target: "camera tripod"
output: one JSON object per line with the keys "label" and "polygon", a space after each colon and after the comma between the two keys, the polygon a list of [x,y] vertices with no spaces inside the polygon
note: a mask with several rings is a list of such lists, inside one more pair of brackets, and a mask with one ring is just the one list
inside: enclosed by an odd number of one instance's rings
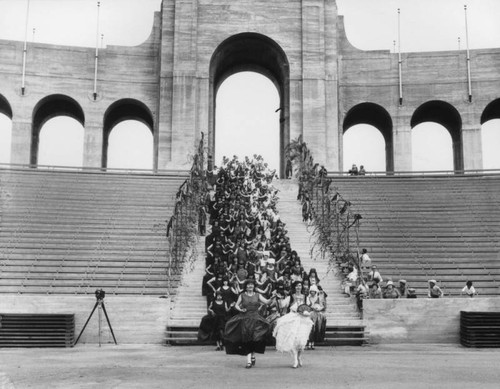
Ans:
{"label": "camera tripod", "polygon": [[99,347],[101,347],[101,323],[102,315],[101,311],[103,311],[107,321],[110,330],[115,344],[117,345],[117,343],[111,324],[107,314],[106,309],[104,303],[104,298],[97,297],[97,300],[88,318],[79,335],[74,344],[75,345],[77,344],[86,327],[92,316],[97,307],[98,309],[98,323],[99,327],[98,334],[99,343]]}

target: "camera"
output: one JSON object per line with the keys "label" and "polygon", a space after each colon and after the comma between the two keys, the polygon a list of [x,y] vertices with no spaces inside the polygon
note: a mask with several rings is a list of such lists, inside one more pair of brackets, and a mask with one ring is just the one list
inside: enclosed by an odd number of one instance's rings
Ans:
{"label": "camera", "polygon": [[97,289],[95,292],[96,299],[99,300],[103,300],[105,296],[105,291],[101,289]]}

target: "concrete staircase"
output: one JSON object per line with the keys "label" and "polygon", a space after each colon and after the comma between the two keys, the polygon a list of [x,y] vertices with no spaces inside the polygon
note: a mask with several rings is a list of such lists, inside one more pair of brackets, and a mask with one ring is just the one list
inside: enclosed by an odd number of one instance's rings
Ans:
{"label": "concrete staircase", "polygon": [[354,298],[350,298],[343,294],[341,287],[342,280],[335,272],[333,268],[329,270],[328,260],[315,253],[311,254],[311,249],[314,245],[314,238],[311,233],[312,227],[308,227],[302,220],[301,203],[297,200],[298,186],[296,180],[281,180],[272,183],[279,191],[278,195],[279,199],[277,206],[282,221],[286,223],[286,227],[293,249],[299,254],[303,266],[307,272],[312,268],[316,269],[320,280],[320,284],[328,296],[326,313],[327,323],[326,342],[330,344],[361,344],[367,340],[367,334],[356,306]]}
{"label": "concrete staircase", "polygon": [[[293,248],[300,256],[304,267],[307,271],[313,267],[317,269],[323,288],[328,295],[327,304],[327,321],[326,344],[344,345],[360,345],[366,342],[366,332],[362,321],[355,305],[355,301],[343,295],[340,286],[341,280],[331,272],[327,272],[327,261],[312,260],[309,253],[311,245],[310,234],[301,218],[300,203],[296,200],[297,188],[296,182],[290,181],[275,181],[274,186],[280,190],[278,208],[282,219],[286,224]],[[199,255],[192,269],[185,270],[175,299],[166,333],[166,342],[170,344],[188,344],[197,342],[197,332],[202,316],[206,314],[206,299],[201,294],[201,284],[204,273],[204,240],[202,236],[197,248]]]}

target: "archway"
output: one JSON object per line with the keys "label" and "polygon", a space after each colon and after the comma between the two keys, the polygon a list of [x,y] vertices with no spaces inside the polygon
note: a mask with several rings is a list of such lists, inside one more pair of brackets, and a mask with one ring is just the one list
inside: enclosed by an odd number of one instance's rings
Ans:
{"label": "archway", "polygon": [[12,134],[12,110],[10,105],[5,97],[0,94],[0,163],[10,163],[11,150]]}
{"label": "archway", "polygon": [[[117,144],[118,148],[133,150],[134,154],[145,156],[143,161],[151,156],[151,164],[147,169],[153,169],[154,150],[152,141],[148,144],[148,138],[144,135],[144,128],[148,128],[150,132],[154,137],[154,122],[151,110],[143,103],[134,99],[123,99],[113,103],[106,111],[104,116],[103,137],[102,168],[108,167],[108,157],[110,142],[110,136],[113,130],[113,138],[118,137],[111,140],[112,141],[116,140],[119,144],[122,137],[122,145]],[[129,165],[127,161],[121,159],[121,162],[113,158],[112,163],[113,167],[138,168],[145,168],[143,162],[133,165]],[[139,140],[140,145],[131,143],[126,134],[131,134]],[[123,137],[118,134],[123,132]]]}
{"label": "archway", "polygon": [[[356,127],[351,130],[351,134],[356,133],[351,142],[358,142],[369,149],[371,141],[373,146],[378,145],[378,147],[372,147],[371,153],[375,154],[379,153],[379,158],[385,158],[385,170],[391,173],[394,169],[393,144],[393,136],[392,132],[393,128],[392,120],[388,112],[382,107],[376,104],[365,102],[352,107],[345,116],[343,124],[343,128],[344,138],[346,133],[351,127]],[[382,148],[379,134],[381,134],[385,143],[385,151]],[[374,169],[367,166],[364,167],[373,171]],[[344,170],[348,170],[349,166],[344,166]],[[373,161],[379,165],[375,158]],[[374,132],[374,127],[379,133]],[[363,126],[358,125],[368,125],[371,127]],[[381,157],[382,152],[385,155]]]}
{"label": "archway", "polygon": [[251,71],[259,73],[269,78],[277,88],[280,98],[279,110],[280,115],[279,124],[280,140],[279,144],[280,166],[280,176],[284,171],[285,166],[284,155],[285,149],[290,139],[290,125],[289,121],[290,103],[289,91],[290,87],[289,62],[282,48],[275,42],[266,36],[255,33],[243,33],[229,37],[218,46],[211,58],[209,80],[210,84],[209,99],[209,119],[208,146],[210,155],[215,155],[215,109],[217,92],[224,80],[236,73],[246,71]]}
{"label": "archway", "polygon": [[[48,96],[39,101],[33,112],[32,127],[32,138],[30,162],[33,166],[38,164],[38,159],[40,136],[41,129],[48,121],[57,117],[68,117],[77,121],[82,126],[86,125],[83,111],[80,105],[75,100],[68,96],[57,94]],[[62,144],[54,144],[53,148],[64,147],[66,146]]]}
{"label": "archway", "polygon": [[[425,154],[428,149],[432,146],[436,146],[438,150],[442,143],[441,151],[445,153],[446,147],[446,136],[434,137],[434,135],[438,133],[441,126],[446,129],[451,137],[452,152],[453,158],[453,169],[457,172],[463,171],[464,167],[463,156],[462,138],[461,134],[462,122],[461,118],[457,110],[453,106],[446,102],[436,100],[424,103],[416,109],[411,119],[412,137],[412,141],[415,127],[422,124],[435,123],[440,126],[433,126],[434,131],[426,129],[426,135],[422,135],[423,141],[421,146],[412,144],[412,148],[413,158],[419,159],[418,154],[421,153]],[[445,170],[438,167],[428,166],[425,170]]]}
{"label": "archway", "polygon": [[[224,156],[230,157],[236,155],[240,158],[256,154],[261,155],[268,164],[270,168],[279,171],[280,167],[280,155],[275,151],[279,149],[280,144],[279,127],[279,112],[274,112],[279,105],[279,95],[273,83],[266,77],[254,72],[241,72],[231,76],[224,81],[217,94],[215,143],[217,146],[215,150],[214,163],[218,166]],[[242,89],[246,93],[241,93]]]}
{"label": "archway", "polygon": [[46,121],[40,129],[39,134],[39,142],[37,164],[40,166],[46,165],[51,166],[64,166],[79,167],[83,166],[84,128],[77,120],[63,115],[52,118]]}
{"label": "archway", "polygon": [[482,145],[483,167],[485,169],[500,169],[500,154],[498,151],[500,148],[500,99],[496,99],[487,105],[481,116],[481,131]]}

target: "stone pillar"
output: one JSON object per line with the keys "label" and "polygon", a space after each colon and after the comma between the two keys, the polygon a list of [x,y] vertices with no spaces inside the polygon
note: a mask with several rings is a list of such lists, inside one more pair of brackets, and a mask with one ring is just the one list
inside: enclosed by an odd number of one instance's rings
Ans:
{"label": "stone pillar", "polygon": [[410,122],[409,118],[403,117],[396,117],[394,121],[393,136],[394,167],[394,171],[399,172],[412,170],[412,143]]}
{"label": "stone pillar", "polygon": [[338,38],[337,27],[338,11],[335,1],[327,1],[325,4],[325,59],[326,63],[325,68],[326,92],[325,97],[326,115],[325,119],[326,145],[326,156],[325,167],[330,171],[340,171],[341,165],[341,160],[340,145],[342,141],[342,132],[339,120],[338,87]]}
{"label": "stone pillar", "polygon": [[177,0],[175,4],[175,17],[173,43],[173,66],[172,89],[172,111],[171,168],[188,169],[191,163],[190,157],[194,152],[198,130],[197,125],[197,79],[196,74],[197,66],[197,22],[198,4],[197,0]]}
{"label": "stone pillar", "polygon": [[98,168],[102,167],[103,138],[103,133],[102,124],[98,122],[88,122],[87,120],[84,130],[84,134],[83,167],[89,167]]}
{"label": "stone pillar", "polygon": [[462,126],[462,133],[463,157],[464,170],[474,170],[483,168],[482,147],[481,128],[477,126]]}
{"label": "stone pillar", "polygon": [[302,2],[302,84],[303,93],[302,97],[303,101],[302,113],[303,121],[303,138],[312,152],[315,162],[325,165],[327,161],[326,154],[326,93],[325,70],[325,47],[324,24],[325,18],[324,14],[323,1],[319,2],[310,0]]}
{"label": "stone pillar", "polygon": [[162,3],[162,16],[161,35],[160,58],[159,95],[157,109],[157,125],[155,135],[155,150],[157,153],[157,169],[166,169],[170,166],[172,158],[172,108],[173,68],[174,44],[175,3],[171,1],[166,1]]}
{"label": "stone pillar", "polygon": [[11,164],[30,164],[32,135],[32,124],[30,119],[17,117],[14,115],[12,119],[11,153]]}

